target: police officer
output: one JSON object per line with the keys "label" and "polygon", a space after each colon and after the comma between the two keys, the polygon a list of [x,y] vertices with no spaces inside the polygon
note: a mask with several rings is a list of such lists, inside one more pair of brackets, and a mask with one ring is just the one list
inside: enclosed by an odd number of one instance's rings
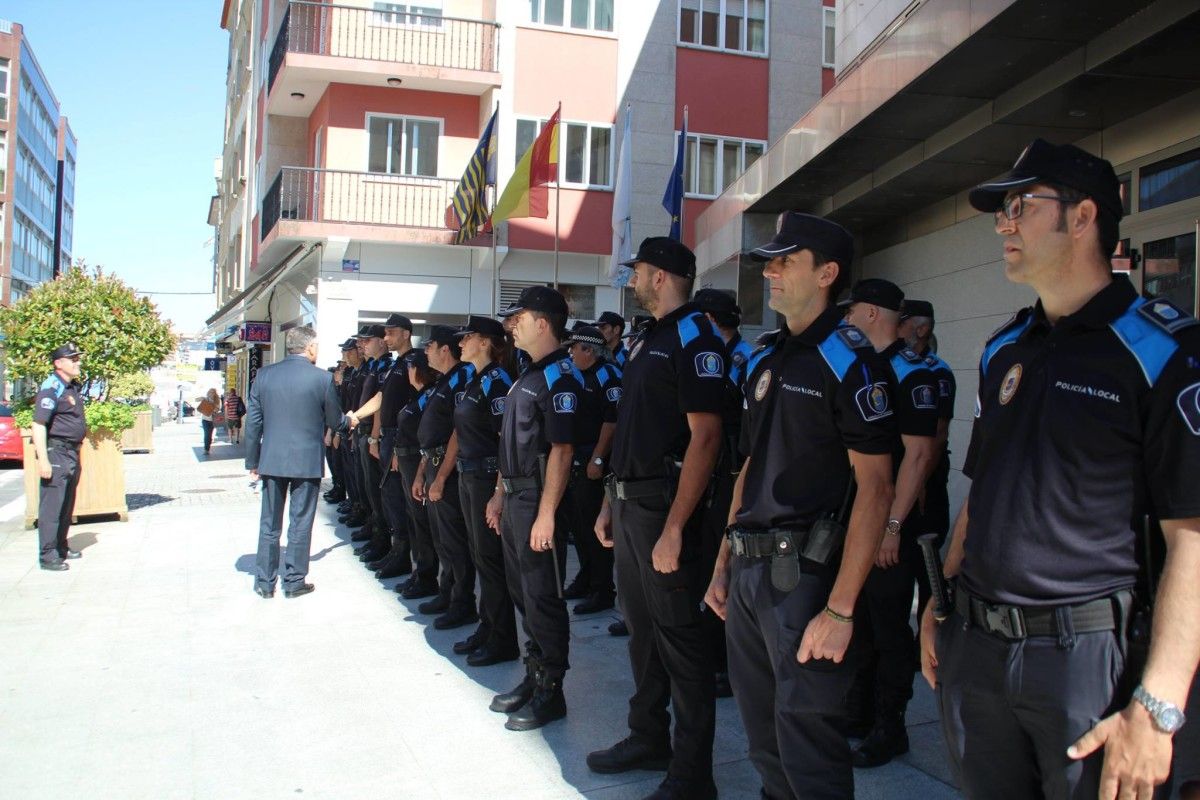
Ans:
{"label": "police officer", "polygon": [[[342,454],[350,505],[344,509],[338,508],[342,513],[338,520],[351,528],[362,529],[352,533],[351,540],[355,542],[367,541],[370,537],[370,530],[363,528],[367,519],[367,503],[360,461],[355,446],[355,430],[349,429],[340,432],[334,443]],[[366,367],[357,336],[352,336],[342,343],[343,356],[347,362],[349,370],[343,381],[343,408],[348,414],[358,409]]]}
{"label": "police officer", "polygon": [[438,596],[421,604],[417,610],[423,614],[441,614],[433,621],[436,629],[451,629],[476,622],[475,573],[469,542],[469,535],[462,511],[457,472],[458,439],[454,429],[454,409],[464,398],[467,385],[475,375],[475,365],[460,361],[461,352],[455,328],[435,324],[426,343],[426,354],[431,366],[442,374],[424,409],[418,431],[422,461],[412,489],[414,498],[427,501],[442,573]]}
{"label": "police officer", "polygon": [[412,600],[433,596],[438,593],[439,558],[435,546],[427,505],[413,495],[412,488],[421,467],[421,457],[418,433],[422,415],[441,375],[430,367],[425,351],[415,349],[408,352],[404,359],[410,384],[416,393],[413,399],[400,410],[396,423],[396,432],[392,455],[393,468],[397,471],[404,491],[408,516],[412,557],[415,569],[409,580],[397,584],[395,588],[403,599]]}
{"label": "police officer", "polygon": [[69,548],[67,534],[72,520],[76,491],[80,477],[80,446],[87,432],[82,398],[78,381],[83,353],[71,342],[54,349],[50,356],[55,371],[43,381],[34,399],[32,435],[40,481],[38,524],[39,540],[39,565],[43,570],[64,571],[70,567],[65,560],[81,558],[81,553]]}
{"label": "police officer", "polygon": [[[1169,772],[1173,739],[1200,655],[1200,590],[1200,502],[1195,483],[1200,455],[1200,325],[1167,300],[1141,298],[1126,277],[1112,274],[1109,258],[1118,240],[1122,205],[1118,181],[1110,163],[1074,146],[1033,141],[1009,173],[969,192],[973,207],[994,214],[1008,280],[1034,288],[1039,299],[995,332],[982,350],[975,423],[963,470],[972,481],[968,499],[959,513],[944,571],[958,581],[953,613],[939,626],[928,609],[921,630],[925,677],[938,682],[946,741],[968,798],[1148,797]],[[1140,532],[1148,515],[1159,524],[1166,551],[1156,596],[1130,597],[1139,579]],[[1135,644],[1144,643],[1142,612],[1153,601],[1153,632],[1143,664]]]}
{"label": "police officer", "polygon": [[577,442],[574,454],[570,486],[571,527],[579,560],[579,574],[572,583],[579,591],[564,590],[564,597],[583,599],[572,609],[575,614],[589,614],[613,608],[615,595],[612,550],[603,546],[594,533],[594,524],[603,502],[604,490],[603,483],[616,425],[617,411],[622,392],[620,368],[613,361],[600,330],[594,326],[580,325],[574,329],[568,341],[571,359],[582,375],[584,388],[577,420]]}
{"label": "police officer", "polygon": [[749,742],[750,758],[761,776],[766,799],[853,797],[851,751],[838,726],[845,693],[853,679],[853,663],[846,658],[855,628],[854,613],[858,595],[876,556],[892,494],[892,452],[896,435],[892,399],[885,367],[861,330],[842,325],[842,313],[830,300],[848,280],[853,254],[853,239],[841,225],[811,215],[788,211],[775,238],[752,251],[770,282],[770,307],[784,316],[787,325],[767,338],[746,366],[746,402],[741,451],[748,453],[734,489],[729,536],[722,544],[705,601],[726,619],[731,681]]}
{"label": "police officer", "polygon": [[[645,239],[628,265],[634,267],[633,287],[639,303],[656,317],[633,342],[625,368],[607,497],[595,529],[603,541],[615,539],[618,592],[630,635],[629,650],[635,686],[628,719],[631,736],[586,758],[590,769],[604,773],[667,766],[667,776],[651,799],[716,797],[712,768],[715,704],[712,661],[699,608],[705,585],[702,520],[704,504],[721,446],[721,414],[727,399],[725,345],[707,318],[689,301],[696,270],[694,254],[679,242],[662,236]],[[672,750],[668,699],[675,714],[675,736]]]}
{"label": "police officer", "polygon": [[611,311],[604,311],[593,324],[601,333],[612,355],[612,360],[619,368],[623,369],[627,359],[627,352],[625,348],[623,339],[626,327],[625,319],[618,313]]}
{"label": "police officer", "polygon": [[[332,484],[331,489],[323,494],[324,499],[330,503],[336,504],[341,502],[346,498],[341,458],[332,445],[335,432],[332,428],[326,428],[324,441],[326,454],[326,460],[330,470]],[[340,359],[336,366],[328,368],[332,375],[340,406],[344,410],[341,386],[344,374],[345,364]]]}
{"label": "police officer", "polygon": [[563,295],[548,287],[536,286],[523,290],[517,302],[502,313],[517,320],[512,328],[516,345],[528,353],[532,361],[510,390],[503,416],[500,452],[500,480],[487,509],[488,523],[501,534],[510,593],[521,613],[527,638],[526,676],[513,691],[495,696],[490,709],[509,715],[505,728],[517,731],[533,730],[567,715],[562,681],[568,668],[569,625],[560,576],[565,566],[565,523],[562,505],[570,476],[582,377],[558,342],[563,338],[568,311]]}
{"label": "police officer", "polygon": [[500,321],[488,317],[470,316],[467,325],[458,332],[463,361],[475,367],[474,375],[466,386],[464,397],[454,410],[454,426],[458,445],[457,468],[462,511],[470,536],[471,550],[480,581],[480,623],[476,631],[464,641],[454,645],[455,653],[466,653],[468,666],[483,666],[515,660],[519,657],[513,601],[509,593],[502,542],[486,521],[486,507],[497,486],[499,437],[507,396],[513,380],[501,365],[508,360],[508,343]]}
{"label": "police officer", "polygon": [[912,692],[912,668],[916,652],[913,632],[908,624],[917,572],[922,569],[917,537],[925,533],[917,504],[937,459],[938,402],[935,378],[922,356],[911,350],[898,332],[903,292],[892,282],[875,278],[859,281],[839,306],[845,309],[847,323],[861,330],[886,362],[894,388],[894,413],[899,436],[893,456],[895,492],[874,566],[864,585],[859,609],[870,646],[859,672],[866,690],[874,693],[874,723],[853,757],[856,767],[878,767],[909,749],[904,715]]}
{"label": "police officer", "polygon": [[380,390],[392,366],[392,359],[384,339],[385,331],[381,324],[363,326],[358,335],[360,349],[366,358],[366,366],[359,391],[360,395],[355,411],[349,415],[355,431],[355,448],[358,456],[369,517],[364,527],[370,529],[370,539],[354,552],[364,564],[373,562],[383,557],[390,548],[391,533],[384,515],[380,486],[382,472],[378,456],[378,441],[373,432],[376,414],[372,411],[369,415],[365,413]]}

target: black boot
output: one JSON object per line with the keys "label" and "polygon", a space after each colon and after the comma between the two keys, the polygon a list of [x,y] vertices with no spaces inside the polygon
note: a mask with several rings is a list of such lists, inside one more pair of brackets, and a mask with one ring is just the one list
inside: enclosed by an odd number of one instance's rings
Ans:
{"label": "black boot", "polygon": [[489,707],[491,711],[508,714],[517,710],[528,703],[533,696],[536,684],[536,676],[540,668],[538,660],[534,655],[530,654],[525,657],[526,674],[520,683],[510,692],[496,695]]}
{"label": "black boot", "polygon": [[533,730],[566,716],[567,709],[562,688],[562,676],[549,673],[545,670],[538,670],[534,692],[529,702],[511,714],[505,725],[506,729],[514,731],[524,731]]}
{"label": "black boot", "polygon": [[383,580],[406,576],[412,572],[412,562],[407,553],[399,553],[398,548],[394,546],[391,553],[387,559],[378,567],[374,577]]}
{"label": "black boot", "polygon": [[909,743],[903,715],[894,713],[880,713],[869,734],[853,753],[853,765],[858,768],[870,768],[888,764],[894,757],[909,752]]}

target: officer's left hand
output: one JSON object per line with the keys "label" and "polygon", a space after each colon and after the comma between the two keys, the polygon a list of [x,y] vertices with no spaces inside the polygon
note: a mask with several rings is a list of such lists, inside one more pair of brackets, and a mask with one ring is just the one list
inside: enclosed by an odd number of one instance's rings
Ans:
{"label": "officer's left hand", "polygon": [[803,635],[796,657],[800,664],[806,663],[811,659],[829,659],[837,663],[842,662],[853,632],[853,623],[836,621],[822,610],[808,624]]}
{"label": "officer's left hand", "polygon": [[369,454],[374,458],[378,459],[380,455],[378,445],[377,443],[371,443],[369,446]]}
{"label": "officer's left hand", "polygon": [[603,476],[603,467],[592,462],[589,462],[586,469],[587,477],[591,480],[600,480]]}
{"label": "officer's left hand", "polygon": [[445,480],[440,477],[435,479],[429,486],[426,492],[426,496],[430,502],[438,502],[442,500],[444,492]]}
{"label": "officer's left hand", "polygon": [[682,530],[672,527],[664,527],[663,531],[653,548],[652,559],[654,569],[661,573],[670,573],[679,570],[679,559],[682,543]]}
{"label": "officer's left hand", "polygon": [[492,496],[487,503],[485,509],[485,521],[488,526],[493,529],[496,535],[500,535],[501,529],[501,522],[503,506],[503,494],[497,491]]}
{"label": "officer's left hand", "polygon": [[1125,709],[1104,719],[1068,748],[1067,755],[1076,760],[1085,758],[1104,746],[1104,759],[1099,796],[1100,800],[1135,798],[1150,800],[1154,788],[1165,781],[1169,773],[1173,748],[1171,736],[1155,728],[1148,712],[1140,703],[1133,701]]}
{"label": "officer's left hand", "polygon": [[393,452],[391,462],[390,471],[395,472],[399,471],[398,457],[397,453]]}
{"label": "officer's left hand", "polygon": [[900,536],[885,533],[881,542],[875,561],[875,565],[881,569],[885,569],[896,566],[899,562]]}
{"label": "officer's left hand", "polygon": [[551,550],[554,536],[554,516],[539,513],[531,529],[530,536],[530,548],[536,552],[547,552]]}

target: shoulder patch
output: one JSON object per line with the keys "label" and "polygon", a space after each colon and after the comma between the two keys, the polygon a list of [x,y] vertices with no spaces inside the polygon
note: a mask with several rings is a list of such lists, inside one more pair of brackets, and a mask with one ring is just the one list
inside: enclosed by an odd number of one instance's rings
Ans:
{"label": "shoulder patch", "polygon": [[913,373],[926,368],[923,359],[919,357],[914,361],[907,357],[905,353],[916,355],[910,350],[902,349],[894,354],[889,360],[889,364],[898,382],[903,382]]}
{"label": "shoulder patch", "polygon": [[1176,405],[1184,420],[1193,435],[1200,436],[1200,383],[1195,383],[1183,389],[1177,398]]}
{"label": "shoulder patch", "polygon": [[746,363],[744,371],[741,377],[744,379],[748,379],[750,375],[754,372],[760,362],[766,357],[774,351],[773,339],[771,344],[758,347],[751,355]]}
{"label": "shoulder patch", "polygon": [[[1109,327],[1138,363],[1149,386],[1154,386],[1166,365],[1178,348],[1175,338],[1158,318],[1157,312],[1144,313],[1142,309],[1149,305],[1167,302],[1158,300],[1148,301],[1138,297],[1122,315],[1112,322]],[[1183,312],[1175,310],[1182,316]]]}
{"label": "shoulder patch", "polygon": [[1200,320],[1193,317],[1166,299],[1151,299],[1142,304],[1137,310],[1138,314],[1167,332],[1173,334],[1177,331],[1199,324]]}
{"label": "shoulder patch", "polygon": [[855,346],[847,343],[845,332],[851,330],[866,342],[866,337],[859,330],[851,328],[839,328],[832,333],[818,346],[818,350],[838,380],[842,380],[852,364],[857,360],[858,356],[855,352]]}
{"label": "shoulder patch", "polygon": [[910,348],[906,347],[899,350],[899,355],[907,361],[914,364],[922,363],[924,359]]}
{"label": "shoulder patch", "polygon": [[756,339],[754,344],[757,349],[768,345],[774,344],[776,342],[781,331],[780,329],[774,329],[776,330],[767,331],[759,335]]}
{"label": "shoulder patch", "polygon": [[51,390],[56,398],[61,396],[68,386],[60,379],[56,373],[53,373],[44,380],[40,386],[40,390]]}
{"label": "shoulder patch", "polygon": [[845,325],[835,330],[835,335],[845,343],[850,349],[859,349],[871,347],[870,341],[862,331],[853,326]]}
{"label": "shoulder patch", "polygon": [[1003,325],[998,328],[987,340],[980,363],[980,370],[986,374],[986,369],[993,356],[1003,347],[1016,341],[1019,337],[1029,326],[1032,320],[1032,308],[1028,307],[1020,310]]}
{"label": "shoulder patch", "polygon": [[574,413],[577,406],[577,398],[575,392],[563,392],[554,395],[552,399],[554,409],[557,413],[564,414]]}
{"label": "shoulder patch", "polygon": [[697,321],[698,314],[694,313],[686,316],[680,319],[677,324],[681,345],[686,347],[689,343],[699,337],[701,330]]}

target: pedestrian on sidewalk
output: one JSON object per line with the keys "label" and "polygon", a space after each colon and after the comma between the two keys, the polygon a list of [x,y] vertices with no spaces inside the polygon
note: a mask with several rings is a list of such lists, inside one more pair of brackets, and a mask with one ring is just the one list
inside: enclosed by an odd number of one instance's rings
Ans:
{"label": "pedestrian on sidewalk", "polygon": [[214,418],[218,412],[220,404],[220,399],[215,388],[210,388],[203,398],[198,399],[197,410],[201,417],[201,421],[203,437],[204,455],[209,455],[213,438],[214,424]]}
{"label": "pedestrian on sidewalk", "polygon": [[71,523],[76,491],[80,477],[79,449],[87,430],[82,401],[77,380],[80,374],[82,353],[73,343],[67,343],[50,353],[55,370],[42,384],[34,400],[32,434],[40,480],[40,494],[38,520],[40,568],[52,571],[66,571],[69,567],[64,560],[80,558],[80,553],[69,549],[66,534]]}
{"label": "pedestrian on sidewalk", "polygon": [[331,374],[316,367],[317,343],[315,332],[307,325],[289,330],[285,340],[287,355],[283,361],[261,368],[251,389],[246,420],[246,467],[253,481],[262,478],[262,505],[256,565],[255,591],[263,598],[272,598],[279,566],[284,501],[291,495],[289,528],[283,580],[285,597],[299,597],[314,590],[313,584],[305,582],[309,564],[312,525],[324,466],[323,436],[326,428],[340,429],[344,423]]}
{"label": "pedestrian on sidewalk", "polygon": [[241,438],[242,417],[246,414],[246,406],[234,387],[229,387],[223,402],[224,406],[224,414],[228,440],[230,444],[236,444],[240,442]]}

